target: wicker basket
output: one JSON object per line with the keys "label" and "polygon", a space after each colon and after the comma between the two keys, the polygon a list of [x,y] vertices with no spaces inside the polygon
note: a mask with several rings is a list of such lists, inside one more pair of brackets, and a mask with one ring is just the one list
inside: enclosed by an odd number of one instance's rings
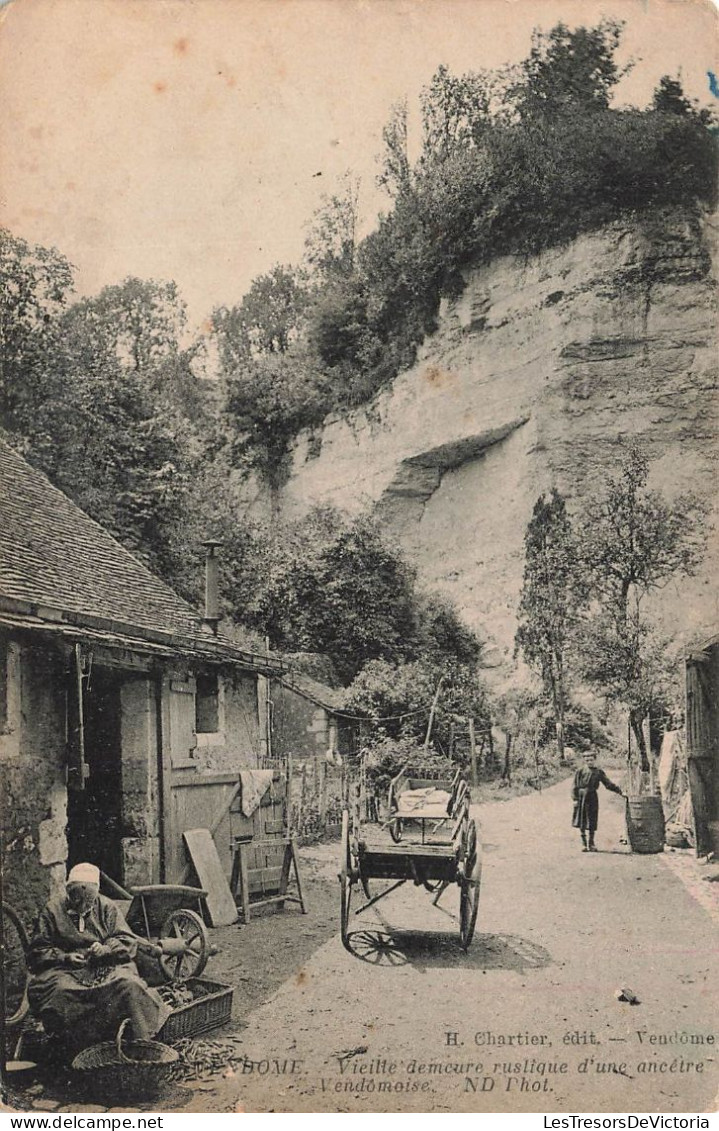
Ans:
{"label": "wicker basket", "polygon": [[158,1034],[160,1040],[168,1042],[210,1031],[230,1021],[232,1005],[233,987],[203,979],[191,979],[184,984],[195,994],[200,994],[191,1003],[174,1009]]}
{"label": "wicker basket", "polygon": [[122,1037],[130,1019],[125,1019],[120,1026],[115,1040],[89,1047],[78,1054],[72,1062],[72,1068],[79,1073],[86,1088],[105,1097],[110,1094],[148,1096],[156,1094],[168,1076],[172,1067],[179,1059],[179,1053],[158,1041],[140,1040],[127,1041],[123,1046]]}

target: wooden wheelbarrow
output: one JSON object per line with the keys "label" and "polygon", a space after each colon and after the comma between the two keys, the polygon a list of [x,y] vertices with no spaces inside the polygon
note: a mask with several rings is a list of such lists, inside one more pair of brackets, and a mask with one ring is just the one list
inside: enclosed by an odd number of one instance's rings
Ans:
{"label": "wooden wheelbarrow", "polygon": [[205,890],[184,885],[145,885],[126,890],[101,871],[101,882],[121,908],[129,926],[137,938],[142,951],[156,959],[167,982],[182,982],[199,976],[205,968],[208,958],[218,950],[210,944],[208,933],[202,915],[202,904],[207,895]]}

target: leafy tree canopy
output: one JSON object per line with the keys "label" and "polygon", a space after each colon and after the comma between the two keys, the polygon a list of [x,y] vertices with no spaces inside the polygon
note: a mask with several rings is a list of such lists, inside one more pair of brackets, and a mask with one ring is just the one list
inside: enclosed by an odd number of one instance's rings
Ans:
{"label": "leafy tree canopy", "polygon": [[694,495],[683,495],[670,501],[648,486],[649,464],[645,453],[634,445],[627,454],[620,475],[609,482],[604,490],[587,500],[578,523],[579,569],[589,597],[586,614],[575,639],[586,682],[604,695],[627,708],[643,769],[649,768],[642,725],[650,710],[665,694],[670,673],[668,642],[656,629],[645,598],[677,577],[692,575],[703,557],[706,548],[705,505]]}
{"label": "leafy tree canopy", "polygon": [[527,663],[541,678],[545,694],[552,705],[560,757],[564,756],[564,724],[568,703],[568,658],[572,634],[576,627],[577,612],[581,601],[576,575],[576,548],[564,498],[554,489],[547,500],[543,494],[537,501],[525,537],[525,562],[523,584],[518,613],[519,624],[516,636],[516,647],[521,650]]}
{"label": "leafy tree canopy", "polygon": [[613,89],[633,64],[620,67],[615,58],[621,39],[623,24],[613,20],[603,19],[597,26],[572,29],[560,22],[547,32],[535,31],[530,54],[518,68],[518,80],[509,90],[509,100],[513,101],[521,117],[530,118],[538,115],[550,117],[569,112],[587,113],[608,109]]}
{"label": "leafy tree canopy", "polygon": [[239,366],[259,357],[274,354],[284,354],[298,338],[303,324],[307,298],[306,289],[301,275],[292,268],[276,264],[269,273],[257,277],[239,304],[230,308],[224,307],[215,308],[212,318],[213,334],[218,344],[223,373],[230,376]]}

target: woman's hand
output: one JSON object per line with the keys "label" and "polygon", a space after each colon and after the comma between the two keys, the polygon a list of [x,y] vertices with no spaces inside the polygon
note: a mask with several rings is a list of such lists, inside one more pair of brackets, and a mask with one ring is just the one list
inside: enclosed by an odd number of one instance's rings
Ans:
{"label": "woman's hand", "polygon": [[89,949],[89,956],[96,962],[101,962],[109,957],[113,953],[112,948],[95,941]]}
{"label": "woman's hand", "polygon": [[85,952],[69,952],[66,957],[67,962],[70,966],[75,967],[85,966],[87,961]]}

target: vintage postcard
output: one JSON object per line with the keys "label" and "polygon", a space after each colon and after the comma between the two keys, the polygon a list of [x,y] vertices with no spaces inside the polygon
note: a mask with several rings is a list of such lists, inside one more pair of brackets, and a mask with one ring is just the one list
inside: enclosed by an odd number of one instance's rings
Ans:
{"label": "vintage postcard", "polygon": [[0,706],[3,1110],[53,1116],[178,1113],[625,1113],[650,1113],[661,1127],[706,1128],[719,1100],[719,561],[716,252],[718,103],[717,10],[709,0],[5,0],[0,6],[0,410]]}

